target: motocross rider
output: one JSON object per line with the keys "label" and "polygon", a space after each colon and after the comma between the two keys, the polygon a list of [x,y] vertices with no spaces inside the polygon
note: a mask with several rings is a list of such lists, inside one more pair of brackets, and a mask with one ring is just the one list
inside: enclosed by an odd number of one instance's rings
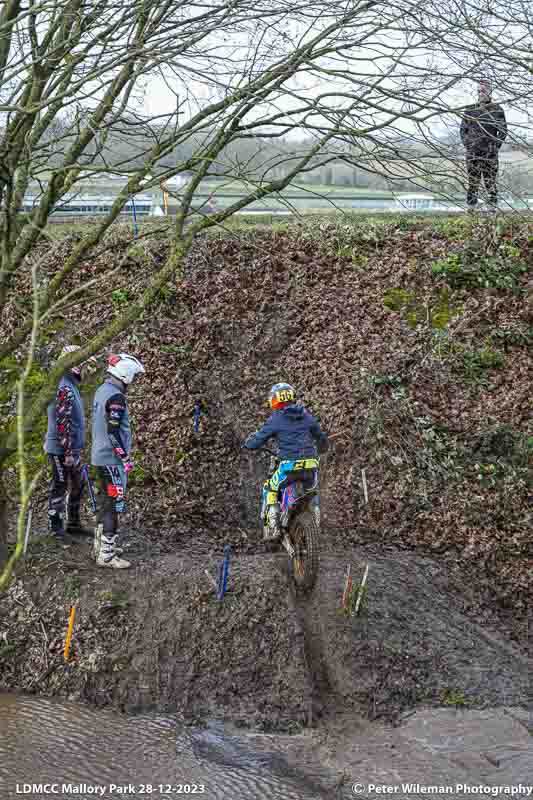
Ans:
{"label": "motocross rider", "polygon": [[[277,440],[280,463],[263,488],[263,501],[266,501],[266,511],[268,523],[265,527],[265,539],[277,539],[280,535],[280,506],[278,500],[278,493],[283,486],[294,480],[309,474],[309,470],[317,470],[319,465],[317,454],[326,452],[328,448],[328,436],[322,430],[318,421],[302,405],[295,402],[295,392],[292,386],[286,383],[276,383],[271,389],[267,401],[273,413],[262,427],[247,438],[243,445],[245,449],[254,450],[260,448],[273,436]],[[319,502],[317,496],[315,504],[315,514],[319,522]]]}
{"label": "motocross rider", "polygon": [[95,558],[98,566],[119,569],[125,569],[131,566],[130,562],[120,558],[123,549],[117,547],[118,514],[124,513],[128,473],[134,468],[131,456],[132,446],[132,439],[127,400],[128,388],[137,376],[145,373],[144,367],[136,357],[125,353],[109,356],[106,380],[96,391],[93,403],[92,432],[92,463],[97,469],[102,499],[98,515],[98,522],[95,540]]}
{"label": "motocross rider", "polygon": [[[80,508],[84,484],[82,474],[82,457],[85,444],[85,431],[86,425],[84,404],[80,386],[85,368],[96,364],[96,357],[91,358],[69,369],[60,379],[56,395],[53,401],[48,407],[48,429],[44,447],[49,459],[52,470],[48,507],[48,523],[50,534],[60,542],[65,542],[65,528],[64,521],[66,498],[68,494],[68,520],[66,534],[92,535],[92,531],[85,530],[80,521]],[[77,345],[66,345],[61,351],[60,358],[82,349]]]}

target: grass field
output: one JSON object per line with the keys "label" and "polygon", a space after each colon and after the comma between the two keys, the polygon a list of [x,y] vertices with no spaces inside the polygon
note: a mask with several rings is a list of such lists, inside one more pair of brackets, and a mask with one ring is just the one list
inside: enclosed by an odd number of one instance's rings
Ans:
{"label": "grass field", "polygon": [[[346,212],[331,211],[321,212],[307,212],[297,216],[293,214],[258,214],[236,215],[230,218],[222,225],[212,227],[209,231],[209,235],[237,235],[250,231],[255,227],[282,230],[291,225],[298,223],[318,225],[328,223],[347,225],[368,225],[369,229],[396,223],[402,230],[420,226],[429,227],[434,224],[462,231],[465,226],[470,227],[473,223],[472,218],[462,214],[450,214],[446,212],[417,213],[380,212],[362,209],[353,209]],[[47,236],[54,241],[59,241],[71,235],[83,236],[95,227],[96,221],[66,221],[61,224],[50,224],[47,229]],[[152,218],[141,220],[138,226],[138,237],[167,235],[168,228],[173,226],[173,218]],[[110,232],[114,235],[134,236],[133,220],[122,219],[111,227]]]}

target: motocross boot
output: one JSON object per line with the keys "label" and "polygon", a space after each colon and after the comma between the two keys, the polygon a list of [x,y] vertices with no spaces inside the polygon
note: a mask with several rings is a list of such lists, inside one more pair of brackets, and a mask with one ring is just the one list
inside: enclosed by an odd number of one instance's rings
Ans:
{"label": "motocross boot", "polygon": [[69,510],[66,532],[70,535],[91,537],[94,535],[94,531],[83,526],[80,519],[80,512],[79,507]]}
{"label": "motocross boot", "polygon": [[265,540],[276,540],[281,536],[280,515],[280,506],[278,502],[269,506],[268,511],[267,525],[265,527]]}
{"label": "motocross boot", "polygon": [[[107,532],[104,534],[103,524],[100,521],[95,528],[93,544],[93,558],[98,563],[103,550],[103,544],[104,538],[109,545],[109,540],[113,540],[113,551],[115,556],[120,556],[123,552],[123,548],[116,545],[117,537],[116,531]],[[129,567],[129,562],[125,561],[125,562]]]}
{"label": "motocross boot", "polygon": [[98,548],[96,554],[96,565],[116,569],[125,569],[130,567],[131,563],[124,559],[120,558],[116,544],[116,535],[110,535],[106,532],[102,531],[98,544]]}
{"label": "motocross boot", "polygon": [[53,511],[49,512],[48,527],[48,534],[60,543],[65,543],[65,534],[64,525],[62,517],[58,512]]}

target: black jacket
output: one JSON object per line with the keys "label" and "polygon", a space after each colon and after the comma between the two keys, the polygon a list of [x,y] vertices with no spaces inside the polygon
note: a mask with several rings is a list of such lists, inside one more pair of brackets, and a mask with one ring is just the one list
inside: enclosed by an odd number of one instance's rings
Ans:
{"label": "black jacket", "polygon": [[492,152],[496,153],[504,141],[507,135],[507,125],[504,111],[500,105],[495,102],[473,104],[465,111],[462,120],[460,131],[461,140],[467,151],[486,154]]}

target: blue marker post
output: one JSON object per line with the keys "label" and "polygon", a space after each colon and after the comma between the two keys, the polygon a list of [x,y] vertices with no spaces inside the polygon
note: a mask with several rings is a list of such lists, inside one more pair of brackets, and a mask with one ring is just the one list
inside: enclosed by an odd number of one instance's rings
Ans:
{"label": "blue marker post", "polygon": [[199,400],[196,400],[194,407],[194,431],[197,433],[199,430],[199,426],[201,411],[201,404]]}
{"label": "blue marker post", "polygon": [[207,406],[206,401],[200,398],[196,400],[194,404],[193,421],[193,425],[195,433],[199,433],[200,419],[202,414],[207,415]]}
{"label": "blue marker post", "polygon": [[93,513],[96,514],[97,510],[97,506],[94,491],[90,477],[88,467],[85,463],[82,469],[82,474],[87,485],[88,489]]}
{"label": "blue marker post", "polygon": [[229,565],[230,559],[231,547],[228,543],[224,548],[224,559],[220,569],[218,590],[217,599],[218,601],[222,601],[226,592],[229,572]]}
{"label": "blue marker post", "polygon": [[133,198],[133,195],[131,199],[132,203],[134,222],[134,238],[137,238],[138,234],[137,218],[136,213],[136,209],[134,197]]}

